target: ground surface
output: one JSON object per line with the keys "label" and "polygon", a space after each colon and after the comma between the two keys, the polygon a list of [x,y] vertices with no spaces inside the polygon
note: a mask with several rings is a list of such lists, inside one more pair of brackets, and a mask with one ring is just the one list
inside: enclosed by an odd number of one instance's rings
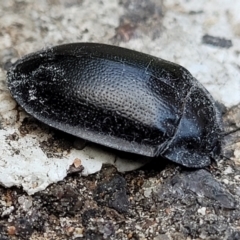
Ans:
{"label": "ground surface", "polygon": [[[200,1],[193,5],[186,1],[153,1],[113,1],[109,0],[92,2],[81,0],[32,1],[28,0],[14,1],[8,0],[0,3],[0,136],[0,156],[1,183],[6,186],[17,185],[22,187],[0,187],[0,239],[152,239],[159,240],[202,239],[224,239],[231,240],[240,239],[240,211],[239,207],[240,193],[240,120],[239,90],[240,34],[239,30],[240,22],[236,1],[222,1],[222,5],[215,1]],[[65,157],[77,149],[81,149],[81,143],[74,138],[51,129],[28,116],[12,99],[6,87],[6,70],[10,64],[23,55],[47,46],[76,41],[92,41],[119,45],[145,52],[179,63],[191,71],[222,105],[225,132],[231,133],[223,138],[223,153],[226,157],[206,168],[194,172],[164,161],[153,162],[140,169],[126,173],[119,173],[114,166],[106,165],[101,171],[89,176],[81,177],[81,167],[74,173],[69,174],[64,180],[57,182],[64,177],[71,161],[64,162]],[[42,159],[50,164],[46,176],[40,176],[38,172],[23,171],[31,165],[36,169],[42,165],[35,165]],[[45,189],[30,196],[26,192],[30,193],[40,185],[43,189],[52,182],[56,182]],[[77,159],[69,171],[74,172],[78,166]],[[6,152],[12,161],[5,159]],[[76,155],[70,155],[73,162]],[[31,162],[20,162],[25,159]]]}

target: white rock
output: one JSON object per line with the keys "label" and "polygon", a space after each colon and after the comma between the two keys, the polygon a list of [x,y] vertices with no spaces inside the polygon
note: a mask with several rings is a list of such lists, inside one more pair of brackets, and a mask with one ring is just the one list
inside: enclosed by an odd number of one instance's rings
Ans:
{"label": "white rock", "polygon": [[201,214],[201,215],[205,215],[206,213],[206,207],[201,207],[203,208],[199,208],[197,212]]}

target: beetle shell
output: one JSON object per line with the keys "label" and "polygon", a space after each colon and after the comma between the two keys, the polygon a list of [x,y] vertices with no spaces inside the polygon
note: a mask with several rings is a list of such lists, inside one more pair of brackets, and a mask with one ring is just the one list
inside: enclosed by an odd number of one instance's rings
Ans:
{"label": "beetle shell", "polygon": [[8,73],[8,86],[12,95],[21,106],[31,115],[43,122],[55,128],[90,141],[123,151],[134,153],[151,157],[163,157],[187,167],[201,167],[209,165],[219,154],[221,149],[221,117],[210,94],[186,69],[181,66],[159,58],[135,51],[114,46],[94,43],[73,43],[49,48],[27,55],[13,64]]}

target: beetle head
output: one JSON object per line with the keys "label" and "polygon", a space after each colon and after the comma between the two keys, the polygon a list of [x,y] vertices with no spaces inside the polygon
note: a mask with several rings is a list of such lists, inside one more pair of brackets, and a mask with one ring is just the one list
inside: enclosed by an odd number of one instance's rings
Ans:
{"label": "beetle head", "polygon": [[219,155],[221,151],[221,135],[222,130],[220,114],[210,94],[202,87],[193,87],[187,97],[186,97],[182,116],[179,122],[179,124],[174,135],[169,142],[163,153],[161,155],[175,162],[190,168],[199,168],[210,165],[212,159],[216,159]]}

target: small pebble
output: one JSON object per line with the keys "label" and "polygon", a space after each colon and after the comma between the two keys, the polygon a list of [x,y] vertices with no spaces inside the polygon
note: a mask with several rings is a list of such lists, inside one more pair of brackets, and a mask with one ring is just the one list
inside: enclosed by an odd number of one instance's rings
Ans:
{"label": "small pebble", "polygon": [[233,171],[232,167],[228,166],[223,172],[225,174],[229,174],[233,172]]}
{"label": "small pebble", "polygon": [[12,236],[16,234],[16,228],[13,226],[9,226],[7,230],[8,234],[8,235]]}
{"label": "small pebble", "polygon": [[197,212],[201,214],[201,215],[205,215],[206,213],[206,207],[201,207],[203,208],[199,208]]}
{"label": "small pebble", "polygon": [[12,206],[3,211],[1,216],[3,217],[6,216],[10,215],[13,211],[14,210],[14,206]]}
{"label": "small pebble", "polygon": [[227,179],[223,179],[222,182],[227,185],[229,184],[229,180]]}
{"label": "small pebble", "polygon": [[240,181],[240,175],[236,175],[234,178],[235,180]]}

